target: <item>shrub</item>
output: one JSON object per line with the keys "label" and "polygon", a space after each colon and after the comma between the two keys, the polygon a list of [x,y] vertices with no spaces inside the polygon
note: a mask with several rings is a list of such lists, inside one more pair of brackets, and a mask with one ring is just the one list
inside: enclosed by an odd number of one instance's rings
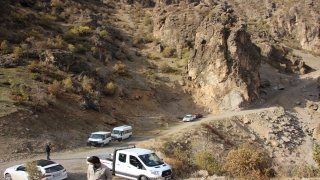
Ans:
{"label": "shrub", "polygon": [[228,155],[224,160],[223,169],[227,171],[230,175],[234,175],[238,176],[242,178],[255,179],[260,179],[265,178],[266,174],[267,174],[269,169],[271,166],[271,159],[266,152],[259,148],[253,144],[248,143],[241,146],[237,149],[231,150]]}
{"label": "shrub", "polygon": [[116,91],[117,87],[113,82],[109,82],[104,88],[104,94],[109,95],[114,95]]}
{"label": "shrub", "polygon": [[41,75],[38,73],[32,73],[31,75],[30,73],[30,78],[37,81],[41,80]]}
{"label": "shrub", "polygon": [[92,84],[90,79],[86,76],[84,76],[82,81],[81,84],[82,87],[84,92],[88,93],[92,93],[93,92],[93,88],[91,84]]}
{"label": "shrub", "polygon": [[213,153],[206,151],[202,151],[197,154],[196,154],[195,158],[195,162],[198,167],[202,170],[206,170],[211,174],[219,174],[221,171],[221,165],[215,158]]}
{"label": "shrub", "polygon": [[160,66],[159,67],[161,72],[166,73],[174,73],[178,71],[167,64],[169,63],[163,62],[165,63],[160,64]]}
{"label": "shrub", "polygon": [[39,22],[40,24],[45,25],[49,25],[56,21],[57,19],[58,18],[54,16],[49,14],[47,14],[45,15],[40,17]]}
{"label": "shrub", "polygon": [[292,174],[294,177],[305,178],[312,178],[317,177],[319,173],[319,169],[312,166],[307,166],[303,164],[297,167],[292,170]]}
{"label": "shrub", "polygon": [[22,48],[18,47],[14,47],[13,50],[13,51],[15,58],[17,58],[22,57],[25,53],[25,52]]}
{"label": "shrub", "polygon": [[26,163],[26,171],[28,174],[28,180],[40,180],[43,178],[41,177],[42,175],[41,171],[39,171],[37,165],[37,161],[35,160],[31,161],[30,161]]}
{"label": "shrub", "polygon": [[32,96],[31,94],[32,105],[35,110],[38,110],[44,107],[46,107],[50,104],[54,102],[55,98],[52,96],[45,93],[44,94],[44,90],[41,86],[37,85],[37,87],[33,88],[31,92]]}
{"label": "shrub", "polygon": [[165,47],[162,53],[163,57],[168,58],[172,56],[175,50],[171,47]]}
{"label": "shrub", "polygon": [[75,87],[74,89],[73,84],[71,77],[67,77],[69,78],[64,79],[62,82],[64,88],[67,92],[71,92],[75,91]]}
{"label": "shrub", "polygon": [[77,52],[77,48],[72,44],[68,44],[68,49],[72,52],[76,53]]}
{"label": "shrub", "polygon": [[119,61],[114,65],[113,69],[117,75],[126,75],[127,71],[126,66],[120,61]]}
{"label": "shrub", "polygon": [[110,35],[108,32],[109,31],[103,30],[102,31],[101,30],[99,34],[100,36],[100,37],[106,40],[110,40],[109,41],[111,40]]}
{"label": "shrub", "polygon": [[92,54],[96,59],[98,57],[99,53],[99,51],[97,47],[92,47],[91,50]]}
{"label": "shrub", "polygon": [[64,4],[62,4],[64,3],[59,0],[51,0],[51,2],[52,6],[60,8],[62,8]]}
{"label": "shrub", "polygon": [[20,84],[19,86],[19,90],[21,95],[25,101],[28,101],[29,99],[29,95],[27,91],[26,90],[26,86],[24,84]]}
{"label": "shrub", "polygon": [[151,19],[148,17],[144,17],[144,18],[143,22],[145,26],[152,25],[153,24],[152,19]]}
{"label": "shrub", "polygon": [[42,39],[43,38],[43,34],[42,34],[39,32],[33,29],[31,29],[31,30],[27,32],[29,37],[33,37],[37,39]]}
{"label": "shrub", "polygon": [[4,39],[1,43],[0,48],[1,51],[6,54],[7,52],[8,54],[9,49],[6,39],[5,41]]}
{"label": "shrub", "polygon": [[12,17],[19,22],[22,22],[28,18],[29,17],[25,14],[15,13],[15,12],[11,14]]}
{"label": "shrub", "polygon": [[52,84],[48,85],[47,89],[49,94],[56,95],[60,93],[60,89],[61,83],[56,80],[54,80]]}
{"label": "shrub", "polygon": [[313,159],[317,164],[319,168],[320,166],[320,145],[316,143],[315,143],[313,147]]}
{"label": "shrub", "polygon": [[62,37],[58,35],[57,37],[56,35],[56,37],[52,39],[48,39],[48,45],[52,47],[53,48],[60,49],[64,49],[65,45],[66,47],[66,43],[62,38]]}

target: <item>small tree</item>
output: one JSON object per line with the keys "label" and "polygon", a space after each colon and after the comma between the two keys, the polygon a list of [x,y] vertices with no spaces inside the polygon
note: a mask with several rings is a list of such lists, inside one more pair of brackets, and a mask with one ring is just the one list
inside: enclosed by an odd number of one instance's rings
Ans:
{"label": "small tree", "polygon": [[206,170],[211,174],[219,174],[221,170],[221,165],[215,158],[213,153],[206,151],[202,151],[197,154],[196,153],[195,159],[196,165],[202,170]]}
{"label": "small tree", "polygon": [[116,91],[117,87],[113,82],[109,82],[104,88],[104,94],[109,95],[114,95]]}
{"label": "small tree", "polygon": [[40,172],[37,166],[37,161],[35,160],[32,161],[30,161],[26,163],[26,171],[28,174],[28,180],[40,180],[42,179],[41,175],[42,176],[41,170]]}

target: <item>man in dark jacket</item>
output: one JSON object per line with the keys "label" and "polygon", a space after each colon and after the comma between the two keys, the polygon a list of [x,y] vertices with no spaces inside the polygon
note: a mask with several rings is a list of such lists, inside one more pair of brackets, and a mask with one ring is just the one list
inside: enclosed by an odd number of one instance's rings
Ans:
{"label": "man in dark jacket", "polygon": [[91,164],[88,166],[87,175],[87,180],[112,180],[113,177],[111,172],[109,168],[104,164],[101,163],[99,158],[96,156],[91,156],[87,161]]}
{"label": "man in dark jacket", "polygon": [[51,160],[50,157],[51,145],[50,141],[48,144],[47,142],[46,148],[45,148],[47,160]]}

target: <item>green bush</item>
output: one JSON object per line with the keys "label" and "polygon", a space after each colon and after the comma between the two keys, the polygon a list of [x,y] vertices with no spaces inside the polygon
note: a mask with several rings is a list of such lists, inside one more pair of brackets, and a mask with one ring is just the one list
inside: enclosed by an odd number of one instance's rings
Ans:
{"label": "green bush", "polygon": [[28,92],[26,90],[26,86],[24,84],[20,84],[19,86],[19,90],[21,95],[25,101],[28,101],[30,98]]}
{"label": "green bush", "polygon": [[41,177],[42,175],[41,171],[39,171],[37,165],[37,161],[35,160],[31,161],[30,161],[26,163],[26,171],[28,174],[28,180],[40,180],[43,178]]}
{"label": "green bush", "polygon": [[74,86],[73,88],[73,83],[71,77],[67,77],[69,78],[64,79],[62,82],[64,89],[68,92],[74,92],[75,90]]}
{"label": "green bush", "polygon": [[0,48],[1,51],[6,54],[7,52],[8,54],[9,49],[6,39],[5,41],[4,39],[1,43]]}
{"label": "green bush", "polygon": [[17,58],[22,57],[25,53],[25,52],[22,48],[18,47],[14,47],[13,50],[13,51],[15,58]]}
{"label": "green bush", "polygon": [[76,53],[77,52],[77,48],[72,44],[68,44],[68,49],[72,52]]}
{"label": "green bush", "polygon": [[96,47],[92,47],[91,49],[92,55],[96,58],[98,58],[99,52],[98,48]]}
{"label": "green bush", "polygon": [[317,164],[319,168],[320,166],[320,145],[316,143],[315,143],[313,147],[313,159]]}
{"label": "green bush", "polygon": [[49,14],[47,14],[45,15],[40,17],[39,22],[40,24],[45,25],[49,25],[56,21],[57,19],[58,18],[54,16]]}
{"label": "green bush", "polygon": [[171,47],[165,47],[162,53],[163,57],[168,58],[172,56],[173,56],[175,50]]}
{"label": "green bush", "polygon": [[12,17],[19,22],[23,22],[24,20],[28,19],[28,16],[25,14],[15,13],[15,12],[11,14]]}
{"label": "green bush", "polygon": [[104,94],[109,95],[114,95],[116,91],[117,87],[113,82],[109,82],[104,88]]}
{"label": "green bush", "polygon": [[221,165],[215,158],[213,153],[206,151],[202,151],[197,154],[196,154],[195,158],[195,162],[198,167],[202,170],[206,170],[211,174],[219,174],[221,171]]}
{"label": "green bush", "polygon": [[81,84],[82,87],[84,92],[88,93],[92,93],[93,91],[92,83],[90,79],[86,76],[84,76],[82,81]]}
{"label": "green bush", "polygon": [[103,30],[102,31],[101,30],[99,34],[100,36],[100,37],[106,40],[110,40],[109,41],[111,40],[110,35],[108,32],[109,31]]}
{"label": "green bush", "polygon": [[126,64],[124,64],[120,61],[119,61],[114,65],[113,70],[115,71],[114,74],[124,76],[127,74],[127,69],[125,65]]}
{"label": "green bush", "polygon": [[231,150],[228,155],[229,156],[225,157],[223,166],[223,170],[227,171],[230,175],[233,175],[238,176],[242,178],[255,179],[261,179],[265,178],[272,163],[272,159],[269,157],[267,152],[260,148],[256,145],[247,143],[241,146],[237,149]]}
{"label": "green bush", "polygon": [[32,73],[31,75],[30,73],[30,78],[37,81],[41,80],[41,75],[38,73]]}
{"label": "green bush", "polygon": [[48,39],[48,44],[53,48],[60,49],[64,49],[66,45],[66,43],[61,36],[57,35],[59,36],[56,36],[56,37],[52,39]]}

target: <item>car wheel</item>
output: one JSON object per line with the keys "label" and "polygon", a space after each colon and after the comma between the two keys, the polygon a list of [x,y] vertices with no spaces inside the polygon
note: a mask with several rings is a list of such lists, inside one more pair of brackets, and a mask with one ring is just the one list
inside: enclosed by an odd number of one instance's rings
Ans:
{"label": "car wheel", "polygon": [[140,179],[141,180],[147,180],[149,179],[145,176],[141,176]]}
{"label": "car wheel", "polygon": [[9,174],[5,174],[5,180],[12,180],[11,175]]}
{"label": "car wheel", "polygon": [[122,141],[122,138],[120,138],[119,137],[118,142]]}

